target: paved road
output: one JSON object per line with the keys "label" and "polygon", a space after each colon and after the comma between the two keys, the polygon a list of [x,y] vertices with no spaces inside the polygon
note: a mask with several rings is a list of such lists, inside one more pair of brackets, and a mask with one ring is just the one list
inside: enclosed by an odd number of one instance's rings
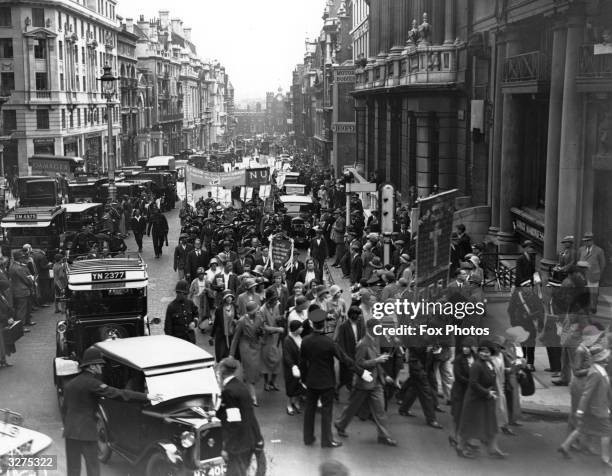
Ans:
{"label": "paved road", "polygon": [[[400,442],[396,449],[376,445],[376,433],[372,423],[356,421],[347,429],[350,435],[342,448],[334,450],[304,447],[301,440],[301,416],[289,416],[284,412],[285,402],[282,392],[268,393],[261,392],[260,399],[261,405],[257,412],[266,441],[266,449],[269,460],[270,475],[315,475],[319,464],[327,459],[334,458],[344,462],[355,476],[422,474],[440,475],[537,474],[571,475],[580,474],[604,474],[595,457],[578,456],[574,461],[567,463],[554,451],[565,433],[565,424],[555,421],[531,420],[518,430],[518,437],[502,437],[501,447],[512,454],[508,460],[499,462],[484,456],[475,462],[459,459],[448,445],[447,436],[451,425],[449,413],[440,414],[440,421],[445,427],[444,431],[432,429],[424,425],[422,418],[406,419],[398,416],[395,403],[389,409],[391,434]],[[65,459],[61,433],[62,425],[57,407],[52,377],[52,360],[54,356],[55,326],[57,315],[49,308],[36,312],[37,326],[18,343],[18,352],[10,359],[16,366],[0,371],[0,408],[8,408],[24,414],[26,426],[52,436],[54,444],[46,453],[59,455],[58,475],[65,475]],[[176,244],[178,233],[178,214],[176,210],[167,214],[170,225],[170,246],[159,260],[154,258],[151,241],[145,238],[144,259],[148,263],[150,276],[149,315],[163,318],[167,302],[173,299],[176,276],[171,269],[171,251]],[[103,469],[103,475],[119,476],[135,474],[135,470],[115,456]],[[199,344],[206,348],[207,336],[198,334]],[[343,393],[335,414],[346,401],[347,395]],[[135,244],[131,241],[127,243],[133,251]],[[159,325],[154,333],[162,332]]]}

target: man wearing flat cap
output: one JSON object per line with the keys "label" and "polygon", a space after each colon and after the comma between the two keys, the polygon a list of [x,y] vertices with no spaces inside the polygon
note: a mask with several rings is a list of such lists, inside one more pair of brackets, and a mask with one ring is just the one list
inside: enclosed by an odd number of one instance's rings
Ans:
{"label": "man wearing flat cap", "polygon": [[309,320],[312,324],[314,331],[303,339],[300,351],[300,371],[302,379],[306,386],[306,404],[304,414],[303,441],[305,445],[309,446],[315,443],[314,428],[314,423],[317,401],[321,399],[321,447],[328,448],[335,448],[343,445],[339,442],[334,440],[332,434],[333,404],[336,384],[335,379],[334,358],[336,358],[356,374],[361,375],[364,381],[373,381],[372,376],[370,372],[361,368],[355,364],[329,336],[324,333],[324,329],[327,313],[319,308],[309,313]]}
{"label": "man wearing flat cap", "polygon": [[568,235],[561,240],[561,249],[558,255],[558,263],[553,269],[552,273],[555,280],[561,282],[567,277],[570,267],[576,263],[576,252],[574,249],[574,236]]}
{"label": "man wearing flat cap", "polygon": [[603,249],[593,243],[593,233],[587,231],[582,238],[582,245],[579,250],[578,255],[578,261],[585,261],[590,265],[586,271],[587,286],[590,294],[590,310],[594,315],[597,311],[597,305],[599,290],[599,284],[606,265],[606,259]]}
{"label": "man wearing flat cap", "polygon": [[255,454],[257,459],[257,474],[265,474],[265,457],[263,453],[264,441],[254,410],[251,396],[246,386],[235,376],[240,364],[231,356],[224,359],[219,363],[218,371],[222,386],[221,405],[216,414],[222,422],[223,434],[223,455],[227,462],[227,469],[226,476],[246,476],[253,455]]}

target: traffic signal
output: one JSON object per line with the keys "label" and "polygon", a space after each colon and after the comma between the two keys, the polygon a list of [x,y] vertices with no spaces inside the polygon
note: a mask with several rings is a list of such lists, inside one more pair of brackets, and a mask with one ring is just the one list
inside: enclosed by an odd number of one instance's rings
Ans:
{"label": "traffic signal", "polygon": [[393,233],[394,229],[395,213],[395,189],[393,185],[389,184],[383,184],[380,189],[380,195],[379,204],[381,220],[381,232],[384,234],[388,234]]}

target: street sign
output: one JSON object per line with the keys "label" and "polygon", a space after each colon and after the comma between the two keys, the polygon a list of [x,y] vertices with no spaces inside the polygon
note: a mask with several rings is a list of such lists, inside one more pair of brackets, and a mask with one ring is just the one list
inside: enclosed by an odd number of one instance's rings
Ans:
{"label": "street sign", "polygon": [[377,188],[375,183],[364,182],[366,183],[352,183],[346,184],[346,192],[376,192]]}

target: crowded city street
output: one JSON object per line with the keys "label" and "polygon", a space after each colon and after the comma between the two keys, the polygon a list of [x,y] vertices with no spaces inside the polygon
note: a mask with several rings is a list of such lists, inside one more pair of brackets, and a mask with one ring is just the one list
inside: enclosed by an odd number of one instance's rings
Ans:
{"label": "crowded city street", "polygon": [[[553,474],[562,475],[589,474],[604,474],[594,457],[580,456],[569,463],[559,457],[555,450],[565,432],[566,422],[548,416],[526,415],[522,427],[516,429],[517,436],[503,438],[503,449],[512,455],[506,462],[484,457],[477,461],[457,460],[455,452],[448,444],[448,435],[452,427],[450,407],[441,406],[445,413],[439,414],[438,418],[443,427],[442,431],[427,427],[417,407],[414,412],[418,418],[404,418],[397,413],[397,405],[391,403],[389,411],[389,429],[398,443],[397,447],[387,448],[377,444],[371,422],[356,421],[351,425],[349,437],[342,448],[330,450],[303,446],[301,415],[290,416],[286,413],[284,392],[265,392],[259,385],[260,406],[256,412],[264,438],[270,475],[314,475],[320,463],[332,458],[344,462],[354,475],[380,474],[390,475],[417,474]],[[53,445],[44,453],[58,455],[58,465],[57,474],[66,474],[61,421],[50,365],[55,354],[55,326],[58,319],[51,306],[37,311],[33,314],[37,324],[19,343],[18,353],[13,357],[14,366],[0,373],[0,406],[21,413],[31,428],[49,435],[53,440]],[[150,237],[144,239],[142,255],[148,266],[149,278],[149,316],[164,319],[167,304],[173,300],[177,274],[172,270],[173,250],[178,243],[179,227],[178,208],[166,214],[170,226],[169,247],[165,247],[161,259],[156,260]],[[102,474],[112,476],[136,474],[130,465],[115,456],[103,469]],[[196,333],[198,345],[211,352],[215,352],[208,343],[209,334]],[[335,415],[339,413],[348,400],[348,393],[344,391],[339,402],[335,403]],[[335,273],[342,284],[344,298],[348,296],[350,283],[342,280],[342,273]],[[152,326],[152,334],[163,333],[163,325]],[[127,241],[129,251],[138,248],[132,238]]]}
{"label": "crowded city street", "polygon": [[195,476],[612,475],[612,0],[235,0],[227,2],[140,0],[2,0],[0,8],[0,476]]}

